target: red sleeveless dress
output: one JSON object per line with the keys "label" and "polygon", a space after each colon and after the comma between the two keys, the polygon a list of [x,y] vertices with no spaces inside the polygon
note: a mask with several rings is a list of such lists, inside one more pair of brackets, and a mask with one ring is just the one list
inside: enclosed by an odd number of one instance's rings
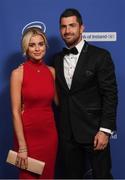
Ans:
{"label": "red sleeveless dress", "polygon": [[47,66],[43,63],[38,64],[34,63],[30,60],[28,60],[23,64],[24,70],[22,89],[22,99],[24,106],[24,111],[22,115],[22,119],[23,123],[24,133],[28,148],[28,156],[35,158],[39,160],[45,161],[45,167],[42,175],[40,176],[30,172],[21,170],[20,177],[20,179],[53,179],[54,177],[54,171],[57,149],[57,142],[58,144],[57,132],[55,124],[54,116],[52,108],[52,103],[54,96],[55,91],[54,90],[54,80],[52,75],[50,71]]}

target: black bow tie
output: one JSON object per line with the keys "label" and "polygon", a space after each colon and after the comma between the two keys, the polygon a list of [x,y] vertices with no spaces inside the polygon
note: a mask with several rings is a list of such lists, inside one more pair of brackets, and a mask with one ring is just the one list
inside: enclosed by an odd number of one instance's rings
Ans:
{"label": "black bow tie", "polygon": [[63,51],[64,55],[68,55],[72,53],[73,54],[77,55],[78,53],[78,51],[76,47],[74,47],[70,49],[66,48],[63,48]]}

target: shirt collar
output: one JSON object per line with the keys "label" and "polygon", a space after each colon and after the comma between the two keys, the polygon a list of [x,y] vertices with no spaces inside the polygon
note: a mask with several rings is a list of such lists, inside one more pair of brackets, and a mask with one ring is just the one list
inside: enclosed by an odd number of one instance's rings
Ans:
{"label": "shirt collar", "polygon": [[85,43],[84,39],[82,38],[80,42],[75,46],[77,49],[80,54],[81,52],[81,51]]}

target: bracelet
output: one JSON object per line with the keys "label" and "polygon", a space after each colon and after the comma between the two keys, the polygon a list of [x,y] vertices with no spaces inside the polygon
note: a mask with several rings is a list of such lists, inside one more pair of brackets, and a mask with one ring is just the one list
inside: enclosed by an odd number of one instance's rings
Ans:
{"label": "bracelet", "polygon": [[24,150],[28,148],[26,147],[22,148],[19,148],[19,150]]}
{"label": "bracelet", "polygon": [[20,153],[27,152],[27,149],[19,149],[18,152]]}
{"label": "bracelet", "polygon": [[20,153],[27,152],[27,148],[26,147],[24,148],[19,148],[18,152]]}

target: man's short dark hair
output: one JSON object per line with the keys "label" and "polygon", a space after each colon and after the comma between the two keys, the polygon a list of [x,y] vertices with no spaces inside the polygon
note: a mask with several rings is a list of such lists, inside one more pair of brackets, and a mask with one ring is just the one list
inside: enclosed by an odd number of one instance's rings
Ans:
{"label": "man's short dark hair", "polygon": [[64,10],[62,14],[60,16],[60,20],[59,21],[61,25],[61,20],[63,17],[67,17],[76,16],[77,18],[78,23],[81,25],[83,24],[82,17],[78,10],[72,8]]}

